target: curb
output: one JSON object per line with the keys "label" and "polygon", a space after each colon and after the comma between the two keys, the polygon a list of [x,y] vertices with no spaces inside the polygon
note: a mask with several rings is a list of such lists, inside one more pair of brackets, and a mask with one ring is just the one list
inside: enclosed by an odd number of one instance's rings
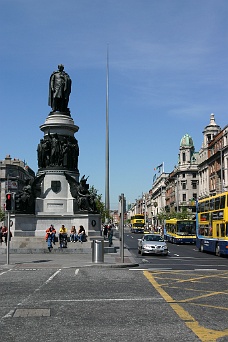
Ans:
{"label": "curb", "polygon": [[[83,265],[66,266],[58,265],[46,265],[49,266],[42,269],[52,268],[56,269],[59,268],[66,269],[91,267],[94,268],[122,268],[137,267],[140,265],[137,263],[91,263],[92,264],[87,263]],[[26,269],[28,268],[27,264],[15,264],[11,265],[3,264],[5,265],[0,265],[0,268],[5,269]],[[39,265],[31,265],[30,267],[31,269],[35,269],[40,268]]]}

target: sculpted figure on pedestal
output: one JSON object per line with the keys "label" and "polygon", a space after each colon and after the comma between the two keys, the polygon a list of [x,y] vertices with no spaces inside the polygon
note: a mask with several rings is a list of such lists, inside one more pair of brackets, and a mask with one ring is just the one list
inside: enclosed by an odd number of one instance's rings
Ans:
{"label": "sculpted figure on pedestal", "polygon": [[45,176],[45,172],[39,176],[36,176],[34,180],[27,179],[25,183],[25,185],[22,190],[15,194],[15,211],[18,212],[29,214],[34,214],[35,212],[35,199],[40,196],[41,192],[41,184]]}
{"label": "sculpted figure on pedestal", "polygon": [[82,177],[79,183],[75,180],[72,176],[65,172],[65,176],[70,186],[71,195],[76,199],[77,203],[77,211],[82,211],[97,212],[97,209],[95,201],[95,196],[89,192],[89,184],[87,184],[87,182],[88,176],[86,179],[85,176]]}
{"label": "sculpted figure on pedestal", "polygon": [[59,65],[58,66],[58,71],[54,71],[51,76],[50,78],[49,87],[49,99],[48,103],[51,107],[53,111],[53,112],[57,111],[65,113],[69,113],[68,105],[70,93],[71,93],[71,85],[72,83],[70,77],[64,70],[64,66],[61,64]]}

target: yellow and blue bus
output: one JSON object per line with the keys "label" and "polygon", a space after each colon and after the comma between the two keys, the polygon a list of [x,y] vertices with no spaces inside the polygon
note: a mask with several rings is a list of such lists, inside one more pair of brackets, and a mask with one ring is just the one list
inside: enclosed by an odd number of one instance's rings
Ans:
{"label": "yellow and blue bus", "polygon": [[137,214],[131,217],[131,232],[136,233],[143,233],[144,231],[145,221],[144,214]]}
{"label": "yellow and blue bus", "polygon": [[192,243],[193,245],[196,241],[196,220],[190,219],[182,219],[172,218],[174,219],[169,219],[165,220],[164,229],[164,239],[171,243],[180,244]]}
{"label": "yellow and blue bus", "polygon": [[196,245],[198,249],[202,252],[206,251],[214,253],[218,256],[223,255],[228,255],[228,191],[220,194],[203,199],[198,201],[197,210],[197,231]]}

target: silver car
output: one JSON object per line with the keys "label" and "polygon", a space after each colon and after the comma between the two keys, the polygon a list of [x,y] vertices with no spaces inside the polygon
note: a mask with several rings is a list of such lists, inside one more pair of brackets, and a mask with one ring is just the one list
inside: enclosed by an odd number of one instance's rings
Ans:
{"label": "silver car", "polygon": [[168,253],[168,248],[166,243],[162,237],[158,234],[146,234],[140,239],[138,239],[138,253],[142,255],[147,254],[156,254],[167,255]]}

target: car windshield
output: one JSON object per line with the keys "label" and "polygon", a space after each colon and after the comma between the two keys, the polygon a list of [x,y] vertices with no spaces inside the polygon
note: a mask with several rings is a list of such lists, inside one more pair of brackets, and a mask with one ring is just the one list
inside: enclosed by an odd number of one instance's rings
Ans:
{"label": "car windshield", "polygon": [[146,235],[144,238],[145,241],[160,241],[160,242],[164,241],[162,237],[158,235]]}

